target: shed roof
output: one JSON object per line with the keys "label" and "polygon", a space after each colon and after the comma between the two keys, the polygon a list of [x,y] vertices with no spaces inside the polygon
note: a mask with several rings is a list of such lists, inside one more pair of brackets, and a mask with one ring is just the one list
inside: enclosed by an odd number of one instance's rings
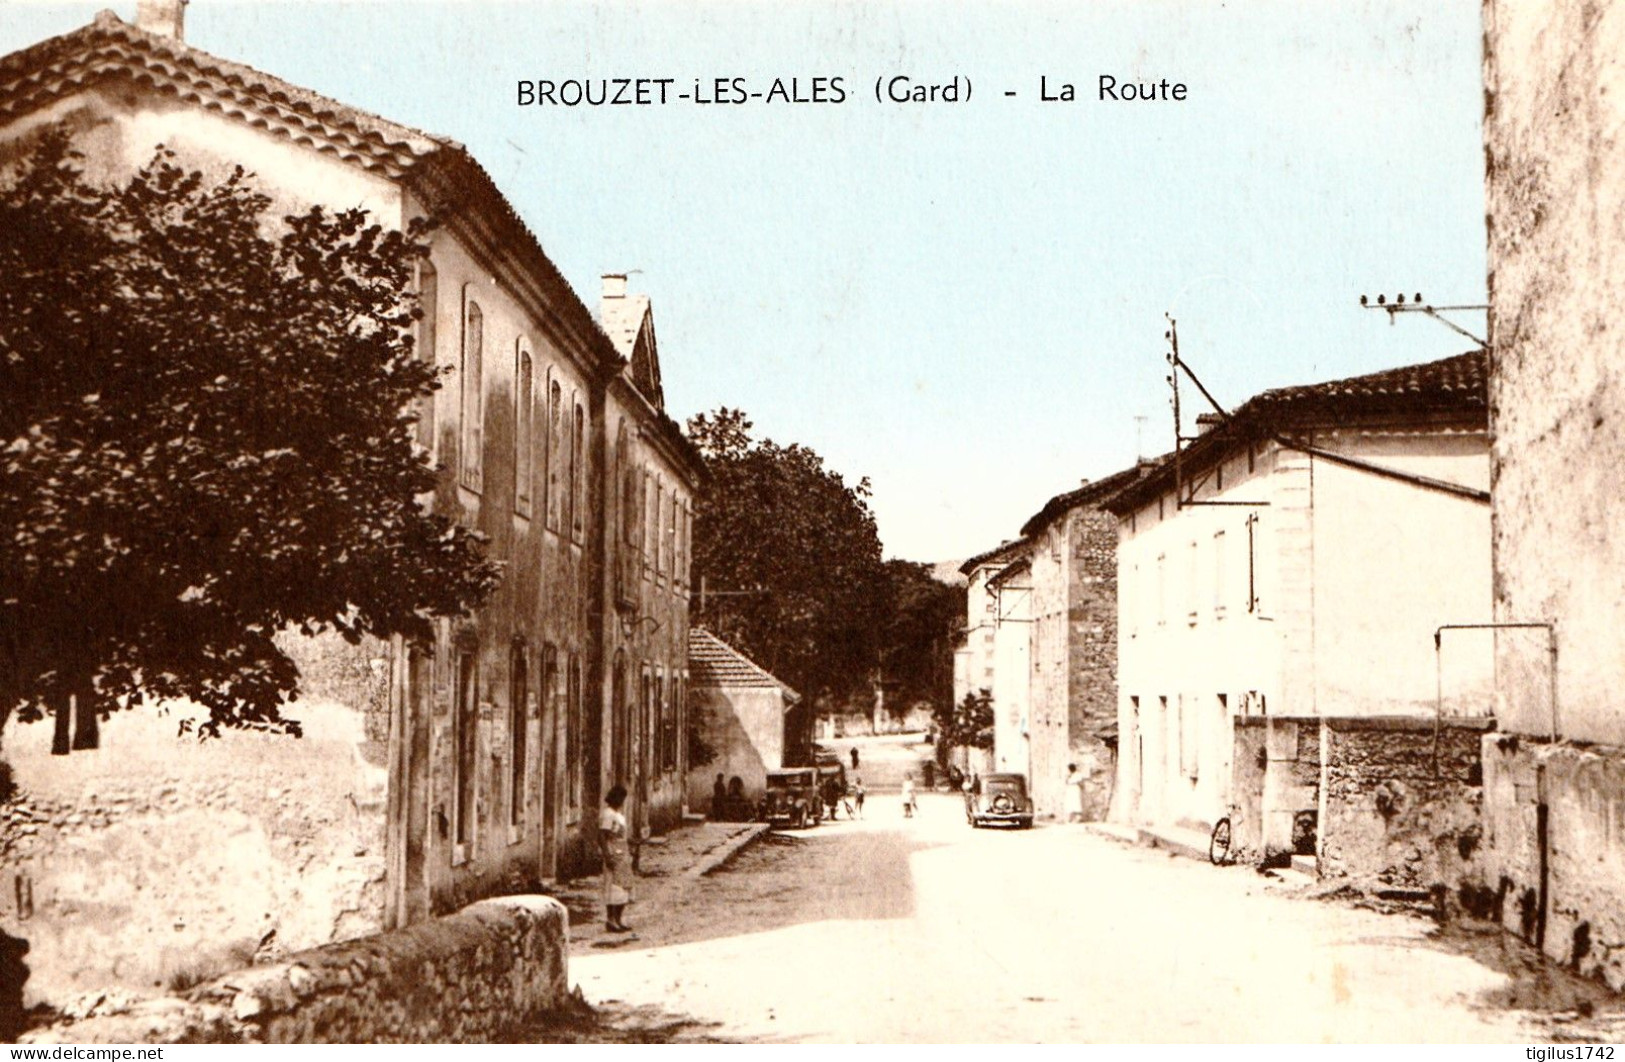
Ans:
{"label": "shed roof", "polygon": [[800,695],[792,688],[735,648],[704,627],[692,627],[688,635],[689,687],[776,689],[783,693],[788,704],[800,700]]}

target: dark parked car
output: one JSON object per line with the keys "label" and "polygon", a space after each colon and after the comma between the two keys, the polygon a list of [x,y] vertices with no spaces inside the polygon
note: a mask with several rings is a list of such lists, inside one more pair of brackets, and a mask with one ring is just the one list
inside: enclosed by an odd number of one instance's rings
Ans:
{"label": "dark parked car", "polygon": [[1015,825],[1019,828],[1031,828],[1033,821],[1033,806],[1027,790],[1027,782],[1024,774],[996,773],[981,778],[980,792],[966,794],[966,820],[974,827],[993,824]]}
{"label": "dark parked car", "polygon": [[786,825],[799,828],[817,824],[823,818],[823,807],[819,790],[820,776],[817,768],[806,767],[767,771],[766,792],[762,802],[759,819],[772,825]]}

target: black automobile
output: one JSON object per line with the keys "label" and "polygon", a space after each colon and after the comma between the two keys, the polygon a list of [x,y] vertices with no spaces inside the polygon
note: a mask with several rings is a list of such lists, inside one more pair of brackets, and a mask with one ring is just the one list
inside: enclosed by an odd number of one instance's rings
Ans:
{"label": "black automobile", "polygon": [[769,770],[766,776],[766,792],[761,805],[759,820],[775,826],[783,825],[800,828],[818,824],[823,816],[823,806],[820,796],[820,774],[816,767]]}
{"label": "black automobile", "polygon": [[1033,822],[1033,805],[1028,793],[1025,775],[1013,773],[995,773],[983,777],[978,792],[966,793],[966,820],[974,827],[997,824],[1010,825],[1025,829],[1031,827]]}

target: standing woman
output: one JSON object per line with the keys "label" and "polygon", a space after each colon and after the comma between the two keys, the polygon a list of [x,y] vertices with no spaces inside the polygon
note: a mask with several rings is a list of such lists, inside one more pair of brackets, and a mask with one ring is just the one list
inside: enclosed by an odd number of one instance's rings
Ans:
{"label": "standing woman", "polygon": [[1077,764],[1068,764],[1065,784],[1066,822],[1080,822],[1084,820],[1083,787],[1087,778],[1078,768]]}
{"label": "standing woman", "polygon": [[603,886],[606,911],[606,930],[617,933],[630,932],[622,920],[622,914],[626,905],[632,901],[633,875],[629,845],[629,827],[622,810],[628,794],[624,785],[616,784],[607,793],[599,824],[599,840],[603,865]]}

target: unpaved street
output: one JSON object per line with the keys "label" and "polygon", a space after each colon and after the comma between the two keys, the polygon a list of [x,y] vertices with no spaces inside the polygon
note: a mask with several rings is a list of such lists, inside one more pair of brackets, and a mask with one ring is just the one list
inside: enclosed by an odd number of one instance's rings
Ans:
{"label": "unpaved street", "polygon": [[687,1030],[722,1039],[887,1042],[932,1041],[1525,1041],[1548,1034],[1544,1016],[1503,1009],[1518,998],[1515,980],[1433,938],[1430,922],[1289,896],[1287,888],[1246,868],[1219,868],[1116,842],[1081,827],[1045,826],[1027,832],[971,831],[955,797],[928,795],[920,819],[903,820],[894,794],[871,797],[866,821],[767,836],[723,871],[674,891],[669,910],[633,909],[638,939],[607,949],[601,936],[582,940],[571,960],[571,976],[592,1003],[647,1028],[678,1017],[701,1023]]}

